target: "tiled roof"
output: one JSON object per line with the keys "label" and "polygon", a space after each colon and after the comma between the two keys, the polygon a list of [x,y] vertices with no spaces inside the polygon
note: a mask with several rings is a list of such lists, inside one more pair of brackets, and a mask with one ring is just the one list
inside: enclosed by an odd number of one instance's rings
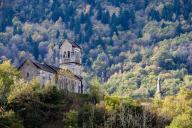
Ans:
{"label": "tiled roof", "polygon": [[57,71],[46,64],[45,63],[41,63],[37,61],[29,59],[27,59],[17,68],[19,69],[28,61],[29,61],[35,66],[39,69],[44,70],[42,71],[46,71],[52,73],[56,73]]}
{"label": "tiled roof", "polygon": [[44,63],[40,63],[36,61],[32,61],[33,64],[38,68],[44,71],[46,71],[52,73],[56,73],[58,71],[52,68],[48,65]]}
{"label": "tiled roof", "polygon": [[[39,69],[47,72],[54,73],[54,74],[58,73],[58,72],[61,68],[51,65],[44,63],[40,63],[40,62],[29,59],[26,60],[17,68],[20,69],[27,61],[28,60],[32,63],[35,65],[33,66],[35,66]],[[80,80],[82,80],[82,77],[78,76],[74,74],[69,70],[68,71],[69,73],[73,75],[75,75],[73,76]]]}

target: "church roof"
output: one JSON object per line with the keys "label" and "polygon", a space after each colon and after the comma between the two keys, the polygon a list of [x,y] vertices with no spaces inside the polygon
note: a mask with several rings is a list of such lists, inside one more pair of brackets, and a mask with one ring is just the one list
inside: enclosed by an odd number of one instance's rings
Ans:
{"label": "church roof", "polygon": [[[81,49],[81,48],[78,44],[73,41],[69,40],[67,40],[73,47],[77,47],[77,48]],[[61,47],[65,41],[62,43],[61,43],[59,47]]]}
{"label": "church roof", "polygon": [[[26,59],[18,68],[19,71],[23,65],[28,61],[29,61],[37,68],[41,70],[55,74],[56,74],[61,70],[63,70],[61,68],[51,65],[50,65],[46,63],[41,63],[37,61],[29,59]],[[82,80],[82,77],[78,76],[74,74],[69,70],[67,70],[68,73],[72,75],[76,78],[80,80]]]}
{"label": "church roof", "polygon": [[37,61],[29,59],[27,59],[17,68],[19,69],[28,61],[30,61],[35,67],[44,71],[46,71],[51,73],[55,73],[58,71],[54,70],[57,68],[53,69],[55,68],[51,68],[51,66],[49,66],[49,65],[45,63],[41,63]]}

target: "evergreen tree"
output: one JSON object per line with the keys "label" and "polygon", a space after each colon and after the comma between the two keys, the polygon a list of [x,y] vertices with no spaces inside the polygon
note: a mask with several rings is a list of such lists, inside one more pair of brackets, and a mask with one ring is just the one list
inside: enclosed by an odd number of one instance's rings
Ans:
{"label": "evergreen tree", "polygon": [[79,45],[80,44],[81,44],[85,42],[85,38],[84,34],[80,33],[77,41]]}
{"label": "evergreen tree", "polygon": [[119,19],[119,23],[121,23],[121,25],[125,31],[126,30],[129,28],[130,23],[133,23],[135,19],[135,14],[133,10],[129,11],[130,10],[121,10],[120,13]]}
{"label": "evergreen tree", "polygon": [[56,33],[56,38],[58,39],[60,35],[60,31],[58,29]]}
{"label": "evergreen tree", "polygon": [[149,0],[144,0],[145,9],[148,5],[149,3]]}
{"label": "evergreen tree", "polygon": [[63,13],[62,9],[55,9],[52,14],[51,17],[51,18],[53,21],[57,21],[59,18],[60,16],[64,22],[65,18],[65,17]]}
{"label": "evergreen tree", "polygon": [[101,20],[102,16],[102,10],[103,9],[99,8],[97,14],[97,20]]}
{"label": "evergreen tree", "polygon": [[179,35],[183,33],[185,31],[183,31],[181,23],[179,23],[176,28],[176,34]]}
{"label": "evergreen tree", "polygon": [[62,38],[67,39],[67,35],[64,31],[63,36],[64,37]]}
{"label": "evergreen tree", "polygon": [[80,32],[80,28],[81,28],[80,24],[80,20],[78,19],[75,20],[75,25],[74,30],[75,34],[79,34]]}
{"label": "evergreen tree", "polygon": [[105,11],[102,13],[101,22],[104,24],[108,24],[109,22],[110,16],[109,11]]}
{"label": "evergreen tree", "polygon": [[12,20],[14,30],[14,34],[22,34],[22,24],[20,20],[16,17],[15,16]]}
{"label": "evergreen tree", "polygon": [[161,19],[159,12],[157,10],[153,9],[149,12],[149,16],[151,20],[153,20],[160,21],[160,17]]}
{"label": "evergreen tree", "polygon": [[39,54],[39,43],[33,41],[32,37],[30,34],[29,37],[28,36],[27,40],[31,45],[30,50],[33,55],[34,56],[36,60],[38,60]]}
{"label": "evergreen tree", "polygon": [[73,17],[71,17],[70,22],[70,23],[69,27],[72,31],[75,25],[75,21]]}
{"label": "evergreen tree", "polygon": [[86,19],[86,18],[83,12],[82,12],[80,16],[80,23],[85,23]]}
{"label": "evergreen tree", "polygon": [[117,34],[115,35],[118,35],[118,31],[115,25],[113,23],[111,26],[110,36],[112,37],[114,32]]}
{"label": "evergreen tree", "polygon": [[0,3],[0,12],[1,10],[0,15],[0,29],[1,33],[3,31],[5,31],[6,26],[11,25],[12,25],[12,20],[14,12],[12,8],[10,7],[12,6],[6,6],[6,5],[1,7],[1,1]]}
{"label": "evergreen tree", "polygon": [[175,12],[177,18],[181,13],[181,4],[179,0],[174,0],[173,9],[174,13]]}
{"label": "evergreen tree", "polygon": [[86,34],[85,41],[88,41],[92,35],[93,33],[93,26],[91,21],[89,20],[91,19],[89,19],[85,26],[85,32]]}
{"label": "evergreen tree", "polygon": [[162,17],[164,20],[171,21],[172,19],[173,13],[173,9],[172,5],[168,4],[170,5],[165,5],[162,11]]}
{"label": "evergreen tree", "polygon": [[110,25],[116,25],[114,26],[118,25],[118,19],[115,13],[113,13],[110,21]]}
{"label": "evergreen tree", "polygon": [[189,15],[192,10],[191,8],[192,4],[192,1],[188,0],[184,0],[184,4],[183,2],[184,7],[183,11],[183,15],[186,21],[187,20],[188,20],[190,16]]}

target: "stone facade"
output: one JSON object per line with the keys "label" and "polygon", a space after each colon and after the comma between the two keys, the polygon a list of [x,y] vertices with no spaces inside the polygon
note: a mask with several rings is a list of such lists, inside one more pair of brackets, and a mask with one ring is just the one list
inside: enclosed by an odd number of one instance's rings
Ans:
{"label": "stone facade", "polygon": [[60,54],[59,56],[60,68],[66,68],[68,69],[76,75],[79,76],[81,76],[82,69],[81,62],[81,49],[77,44],[70,42],[67,40],[65,40],[60,47]]}
{"label": "stone facade", "polygon": [[43,63],[40,63],[36,61],[28,59],[18,68],[21,72],[23,78],[29,81],[33,79],[37,79],[42,87],[48,83],[57,86],[58,89],[63,90],[67,90],[71,92],[79,93],[83,93],[83,88],[81,74],[82,70],[81,61],[81,49],[78,45],[73,42],[67,40],[65,41],[64,41],[60,47],[60,53],[59,62],[60,66],[58,67],[57,67]]}

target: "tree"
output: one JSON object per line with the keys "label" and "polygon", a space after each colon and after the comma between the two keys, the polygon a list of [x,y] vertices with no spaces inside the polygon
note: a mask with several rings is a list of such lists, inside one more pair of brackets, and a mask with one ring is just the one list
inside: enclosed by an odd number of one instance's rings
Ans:
{"label": "tree", "polygon": [[176,28],[176,34],[179,35],[183,33],[184,33],[184,29],[183,31],[182,26],[180,22],[179,23]]}
{"label": "tree", "polygon": [[6,31],[5,30],[6,26],[12,25],[12,20],[14,13],[13,9],[10,5],[14,4],[13,3],[13,1],[5,1],[5,3],[0,3],[0,12],[1,10],[0,17],[1,17],[0,20],[0,32]]}
{"label": "tree", "polygon": [[174,0],[173,9],[177,17],[181,14],[181,5],[180,1],[176,0]]}
{"label": "tree", "polygon": [[64,20],[62,21],[65,21],[65,17],[63,13],[63,10],[59,8],[58,8],[54,10],[53,11],[51,17],[51,18],[53,21],[57,21],[60,17]]}
{"label": "tree", "polygon": [[110,25],[114,25],[117,26],[118,24],[118,18],[115,13],[113,13],[110,21]]}
{"label": "tree", "polygon": [[190,113],[185,113],[180,115],[179,115],[173,119],[173,120],[168,128],[191,128],[192,126],[192,121],[191,123],[192,117]]}
{"label": "tree", "polygon": [[137,52],[138,53],[135,53],[132,59],[132,62],[134,62],[138,63],[142,61],[142,55],[141,54]]}
{"label": "tree", "polygon": [[103,52],[104,53],[102,53],[98,55],[96,60],[94,61],[93,66],[92,68],[96,70],[97,75],[101,76],[101,75],[103,71],[105,75],[106,71],[106,69],[109,63],[109,59],[107,55]]}
{"label": "tree", "polygon": [[13,25],[14,29],[14,34],[22,34],[22,24],[20,20],[16,17],[15,16],[12,20]]}
{"label": "tree", "polygon": [[6,101],[7,101],[7,97],[10,91],[11,87],[12,85],[13,87],[14,81],[15,79],[19,78],[20,74],[19,73],[16,69],[12,67],[10,61],[6,60],[1,64],[0,65],[0,103],[4,105],[5,105]]}
{"label": "tree", "polygon": [[36,60],[38,60],[39,56],[39,43],[36,42],[32,42],[32,52]]}
{"label": "tree", "polygon": [[65,118],[66,122],[66,125],[64,126],[71,128],[78,128],[78,112],[74,110],[70,110],[67,114],[66,112],[66,120]]}
{"label": "tree", "polygon": [[101,20],[102,16],[102,11],[101,6],[98,6],[97,16],[97,20]]}
{"label": "tree", "polygon": [[91,20],[89,19],[86,24],[85,26],[85,30],[86,36],[85,37],[85,41],[88,41],[92,35],[93,33],[93,26]]}
{"label": "tree", "polygon": [[165,5],[162,11],[162,18],[165,20],[172,21],[173,12],[173,8],[171,4],[167,4],[169,5]]}
{"label": "tree", "polygon": [[101,102],[100,101],[103,97],[103,92],[101,90],[101,85],[100,81],[98,77],[94,77],[90,82],[90,85],[89,92],[91,96],[92,102],[94,104]]}
{"label": "tree", "polygon": [[80,33],[80,29],[81,27],[79,19],[76,19],[75,21],[75,25],[74,30],[75,34],[79,34]]}
{"label": "tree", "polygon": [[16,113],[12,111],[8,111],[6,112],[1,115],[0,116],[0,127],[5,128],[24,128],[24,127],[21,120],[19,118],[16,114]]}
{"label": "tree", "polygon": [[149,12],[149,16],[151,20],[161,21],[160,20],[161,18],[159,12],[157,10],[153,9]]}
{"label": "tree", "polygon": [[110,15],[108,10],[103,12],[102,11],[101,22],[104,24],[109,24],[110,19]]}
{"label": "tree", "polygon": [[120,13],[119,18],[119,22],[124,30],[126,30],[130,27],[128,26],[135,21],[135,12],[133,10],[129,10],[125,9],[123,10],[121,10]]}

